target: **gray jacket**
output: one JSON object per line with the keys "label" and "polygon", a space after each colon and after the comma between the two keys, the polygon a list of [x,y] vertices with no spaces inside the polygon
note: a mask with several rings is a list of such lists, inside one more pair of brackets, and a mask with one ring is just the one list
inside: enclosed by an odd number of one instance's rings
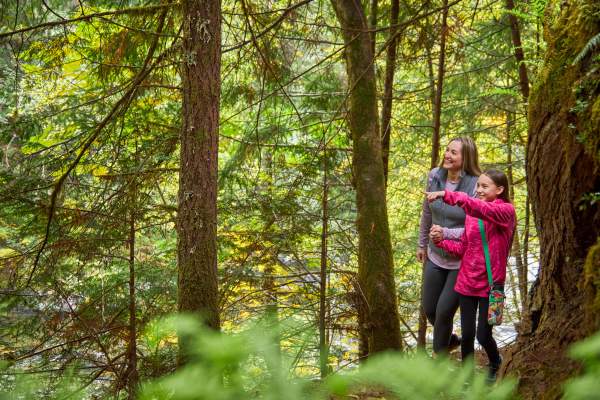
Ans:
{"label": "gray jacket", "polygon": [[[463,228],[466,214],[463,209],[457,206],[451,206],[443,202],[443,199],[438,199],[429,204],[432,216],[432,223],[447,228]],[[445,190],[448,171],[444,168],[439,168],[435,173],[427,191],[441,191]],[[456,190],[467,193],[470,196],[474,191],[478,178],[465,173],[461,178]],[[430,241],[429,246],[430,250],[443,257],[449,259],[458,259],[443,250],[436,246]]]}

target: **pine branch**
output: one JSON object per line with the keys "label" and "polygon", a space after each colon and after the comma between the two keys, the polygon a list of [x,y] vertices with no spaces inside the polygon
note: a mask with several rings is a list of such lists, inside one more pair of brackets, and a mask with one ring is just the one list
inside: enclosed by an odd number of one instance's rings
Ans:
{"label": "pine branch", "polygon": [[[52,192],[51,197],[45,236],[38,251],[31,271],[25,286],[28,288],[39,263],[40,258],[48,242],[50,234],[50,229],[56,207],[58,196],[66,179],[79,163],[85,154],[103,130],[113,119],[126,111],[135,97],[137,90],[139,86],[156,66],[161,62],[163,58],[172,52],[175,46],[173,46],[164,52],[151,63],[153,57],[160,37],[156,35],[149,49],[142,68],[127,91],[115,104],[111,110],[99,124],[86,141],[81,148],[76,158],[71,164],[65,173],[57,181]],[[163,11],[160,17],[157,32],[162,32],[168,9]]]}
{"label": "pine branch", "polygon": [[[263,30],[257,34],[251,39],[246,40],[231,47],[227,48],[222,51],[224,53],[238,49],[262,37],[271,30],[279,25],[285,18],[288,14],[297,8],[309,3],[314,0],[303,0],[285,9],[283,13],[273,23],[268,26]],[[252,15],[245,11],[244,14],[245,16]]]}
{"label": "pine branch", "polygon": [[50,28],[82,21],[88,21],[95,18],[100,18],[108,16],[115,16],[127,14],[138,14],[152,12],[179,5],[176,3],[169,3],[167,4],[163,4],[150,6],[129,8],[118,10],[107,11],[84,15],[74,18],[48,22],[7,32],[0,33],[0,39],[31,31]]}

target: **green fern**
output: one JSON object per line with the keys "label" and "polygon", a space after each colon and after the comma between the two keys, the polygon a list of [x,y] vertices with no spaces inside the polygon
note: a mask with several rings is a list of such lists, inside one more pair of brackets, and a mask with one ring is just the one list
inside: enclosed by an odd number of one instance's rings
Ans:
{"label": "green fern", "polygon": [[600,44],[600,33],[598,33],[587,42],[583,49],[575,58],[572,63],[572,65],[576,65]]}
{"label": "green fern", "polygon": [[533,0],[530,4],[531,9],[534,15],[538,18],[542,18],[544,14],[544,10],[545,10],[547,4],[547,0]]}

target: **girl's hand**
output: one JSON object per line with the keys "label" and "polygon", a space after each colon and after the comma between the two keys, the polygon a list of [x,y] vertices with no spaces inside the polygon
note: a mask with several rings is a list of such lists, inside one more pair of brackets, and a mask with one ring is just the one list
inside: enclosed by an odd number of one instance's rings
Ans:
{"label": "girl's hand", "polygon": [[439,198],[443,198],[445,194],[445,191],[438,191],[434,192],[425,192],[428,202],[432,202]]}
{"label": "girl's hand", "polygon": [[434,243],[438,243],[442,241],[443,239],[443,229],[441,226],[437,225],[433,225],[430,229],[429,237]]}

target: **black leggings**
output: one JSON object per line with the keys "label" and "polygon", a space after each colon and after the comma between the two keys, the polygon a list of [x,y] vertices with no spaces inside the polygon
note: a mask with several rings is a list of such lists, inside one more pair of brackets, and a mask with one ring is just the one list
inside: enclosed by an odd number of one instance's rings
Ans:
{"label": "black leggings", "polygon": [[458,295],[454,290],[458,270],[450,270],[442,268],[433,263],[428,259],[425,264],[422,300],[423,308],[428,320],[433,326],[433,351],[438,354],[447,352],[450,338],[452,332],[454,316],[459,305]]}
{"label": "black leggings", "polygon": [[[475,336],[487,354],[490,364],[495,365],[500,364],[500,357],[496,342],[492,335],[492,328],[487,321],[487,317],[489,301],[487,297],[478,297],[459,295],[460,310],[462,334],[461,350],[463,362],[467,360],[467,358],[472,357],[474,352],[474,342]],[[476,315],[479,307],[479,316],[476,327]]]}

